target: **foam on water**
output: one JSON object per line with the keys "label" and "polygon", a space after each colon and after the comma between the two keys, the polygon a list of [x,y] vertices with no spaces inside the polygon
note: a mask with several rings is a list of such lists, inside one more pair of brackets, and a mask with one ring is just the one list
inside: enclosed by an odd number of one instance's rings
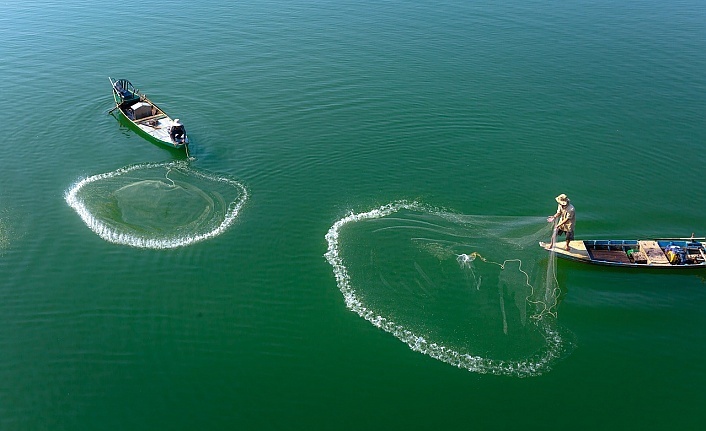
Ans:
{"label": "foam on water", "polygon": [[[413,202],[399,201],[363,213],[352,213],[334,223],[326,235],[328,250],[325,257],[332,266],[338,287],[348,308],[375,326],[393,335],[414,350],[449,364],[472,372],[523,377],[539,375],[550,370],[553,364],[571,350],[570,333],[558,326],[556,319],[556,300],[551,304],[544,304],[544,283],[536,283],[540,289],[533,289],[528,275],[522,267],[522,261],[510,259],[500,264],[484,258],[478,253],[451,253],[453,247],[469,248],[463,243],[465,228],[463,217]],[[408,265],[408,256],[399,257],[410,272],[397,281],[377,266],[362,273],[381,272],[364,283],[351,275],[351,268],[342,255],[341,232],[344,227],[364,221],[375,223],[387,220],[397,224],[397,218],[388,216],[406,209],[430,219],[447,220],[452,222],[442,225],[424,220],[405,220],[407,225],[386,226],[364,233],[373,234],[386,230],[430,233],[429,237],[412,237],[411,241],[433,257],[429,262],[430,270],[426,271],[418,264]],[[462,295],[476,295],[473,304],[480,306],[474,310],[462,310],[482,324],[488,315],[497,320],[494,328],[437,328],[443,326],[449,316],[433,317],[439,321],[432,323],[426,322],[425,308],[434,300],[450,292],[439,291],[449,287],[442,273],[454,270],[443,264],[451,259],[455,259],[456,271],[463,271],[469,287],[453,293],[451,301]],[[506,352],[492,352],[496,340],[481,339],[490,336],[511,338],[522,346],[514,352],[524,356],[518,358]],[[359,263],[375,261],[377,253],[395,254],[399,244],[394,244],[360,253]],[[515,302],[513,312],[520,317],[512,321],[516,327],[525,326],[509,334],[506,297]],[[390,290],[410,298],[388,298],[384,301],[377,301],[381,295],[376,290]],[[484,274],[498,282],[498,288],[481,290]],[[469,336],[447,337],[455,331],[474,333]],[[407,310],[398,309],[406,300],[413,305]],[[463,285],[463,275],[451,275],[449,280],[460,280]],[[526,308],[530,310],[532,319],[524,320]],[[527,333],[532,341],[523,340]]]}
{"label": "foam on water", "polygon": [[65,200],[77,213],[88,227],[106,241],[141,248],[166,249],[184,246],[219,235],[232,225],[248,197],[247,187],[232,179],[198,171],[184,161],[139,164],[81,179],[71,186],[65,194]]}
{"label": "foam on water", "polygon": [[9,239],[8,230],[2,218],[0,218],[0,251],[6,249],[9,243]]}

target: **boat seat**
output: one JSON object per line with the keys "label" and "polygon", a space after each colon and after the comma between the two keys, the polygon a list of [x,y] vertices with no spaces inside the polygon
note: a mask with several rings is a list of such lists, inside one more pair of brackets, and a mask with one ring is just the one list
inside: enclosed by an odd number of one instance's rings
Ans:
{"label": "boat seat", "polygon": [[136,120],[135,119],[135,123],[142,124],[149,121],[162,119],[167,117],[167,115],[162,113],[160,113],[155,115],[146,117]]}
{"label": "boat seat", "polygon": [[121,104],[121,106],[129,107],[134,104],[140,101],[140,98],[138,97],[134,97],[132,98],[125,98]]}
{"label": "boat seat", "polygon": [[133,99],[139,98],[130,91],[124,87],[121,81],[117,81],[114,85],[114,88],[116,91],[125,101]]}
{"label": "boat seat", "polygon": [[666,256],[664,252],[656,241],[641,240],[639,243],[640,247],[640,251],[644,252],[647,257],[647,264],[669,264],[669,261]]}

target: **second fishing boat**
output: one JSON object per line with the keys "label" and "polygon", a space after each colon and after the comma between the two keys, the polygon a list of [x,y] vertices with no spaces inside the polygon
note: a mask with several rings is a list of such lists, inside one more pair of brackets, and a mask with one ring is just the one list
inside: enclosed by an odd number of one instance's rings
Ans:
{"label": "second fishing boat", "polygon": [[113,80],[109,77],[116,107],[112,110],[117,109],[135,128],[139,132],[149,139],[165,146],[178,149],[185,148],[188,155],[189,140],[184,125],[177,119],[172,120],[167,114],[138,90],[126,79]]}

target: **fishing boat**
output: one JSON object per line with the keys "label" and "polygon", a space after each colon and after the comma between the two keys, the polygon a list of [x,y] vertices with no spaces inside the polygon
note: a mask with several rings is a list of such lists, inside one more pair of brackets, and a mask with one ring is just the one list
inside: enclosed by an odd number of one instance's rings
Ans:
{"label": "fishing boat", "polygon": [[538,244],[546,250],[555,253],[557,257],[575,261],[601,265],[624,267],[654,268],[673,269],[700,268],[706,267],[706,248],[705,238],[689,238],[634,240],[571,240],[570,249],[566,250],[565,241],[559,241],[552,245],[542,242]]}
{"label": "fishing boat", "polygon": [[161,109],[137,89],[128,80],[122,79],[114,80],[109,77],[112,87],[112,91],[116,107],[111,110],[119,110],[122,116],[139,132],[149,139],[168,147],[177,149],[185,148],[188,153],[188,145],[189,141],[184,127],[178,119],[173,120]]}

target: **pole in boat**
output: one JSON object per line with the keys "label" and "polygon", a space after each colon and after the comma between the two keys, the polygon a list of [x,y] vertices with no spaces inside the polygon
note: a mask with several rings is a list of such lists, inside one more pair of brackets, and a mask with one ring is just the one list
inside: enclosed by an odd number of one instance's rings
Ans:
{"label": "pole in boat", "polygon": [[[109,110],[107,113],[110,114],[119,107],[119,104],[116,103],[116,106]],[[111,81],[111,86],[113,89],[113,91],[115,91],[114,89],[115,83],[110,76],[109,78],[108,76],[110,83]]]}
{"label": "pole in boat", "polygon": [[692,242],[695,240],[706,240],[706,237],[694,237],[693,235],[690,237],[676,238],[672,237],[662,238],[655,238],[655,240],[691,240]]}

